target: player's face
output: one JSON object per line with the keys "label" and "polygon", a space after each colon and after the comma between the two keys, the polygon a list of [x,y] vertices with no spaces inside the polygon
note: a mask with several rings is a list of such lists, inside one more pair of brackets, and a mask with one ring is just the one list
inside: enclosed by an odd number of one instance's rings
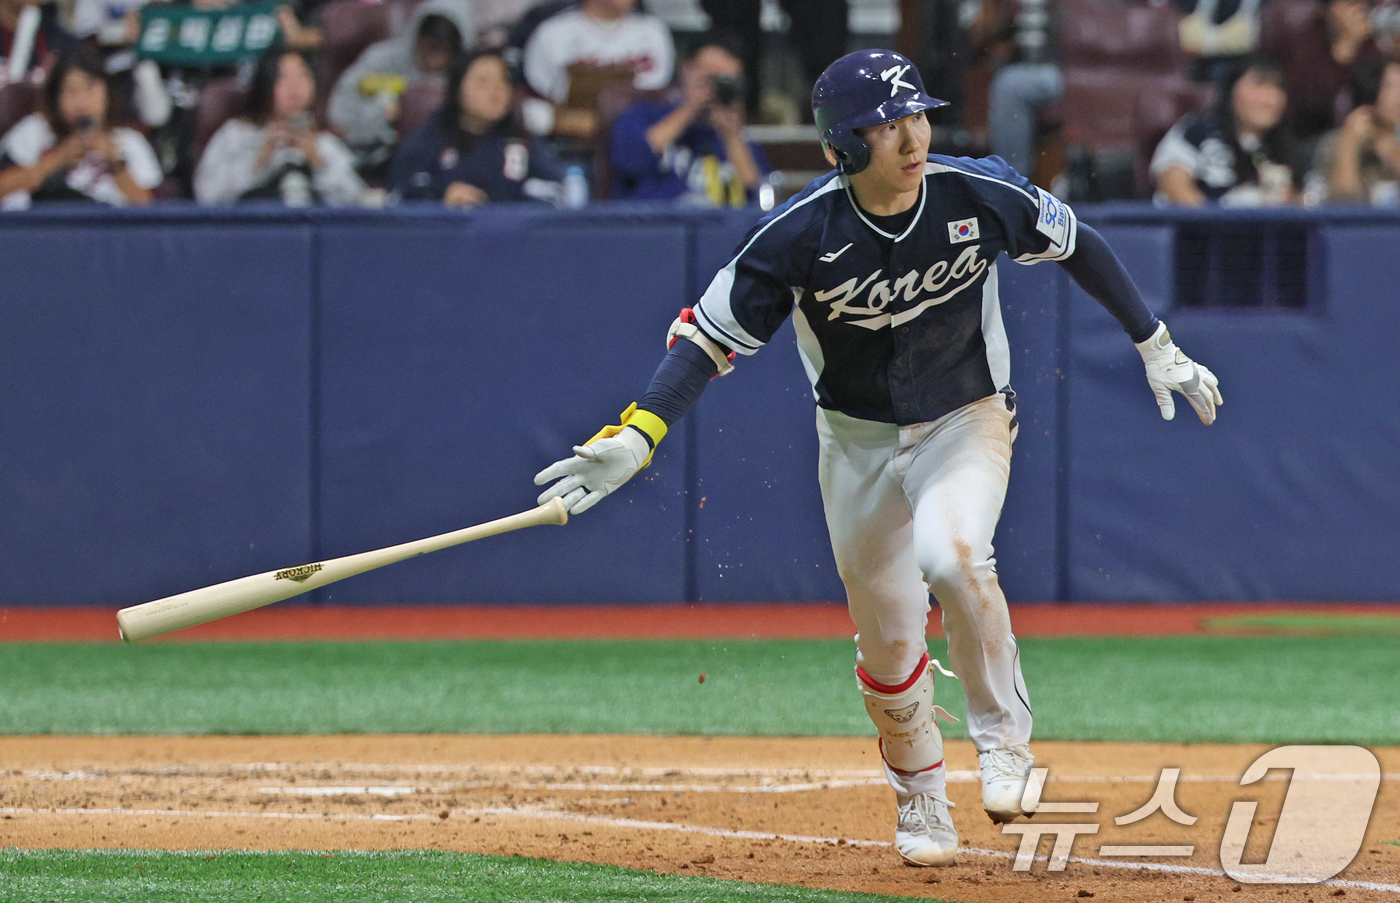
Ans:
{"label": "player's face", "polygon": [[866,169],[856,175],[871,188],[900,194],[918,190],[922,179],[931,140],[931,128],[925,113],[921,111],[891,122],[863,129],[859,132],[870,147],[870,161]]}

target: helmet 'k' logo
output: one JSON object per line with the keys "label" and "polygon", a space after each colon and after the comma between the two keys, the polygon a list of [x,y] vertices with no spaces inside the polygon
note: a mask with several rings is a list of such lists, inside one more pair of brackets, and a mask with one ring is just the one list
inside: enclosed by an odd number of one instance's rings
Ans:
{"label": "helmet 'k' logo", "polygon": [[891,92],[891,97],[896,96],[898,90],[902,87],[912,91],[916,90],[915,86],[903,80],[903,75],[912,67],[909,65],[891,67],[883,71],[880,76],[883,81],[889,81],[892,83]]}
{"label": "helmet 'k' logo", "polygon": [[913,718],[919,707],[919,703],[916,702],[908,706],[897,709],[884,710],[885,713],[895,721],[902,724],[908,722]]}

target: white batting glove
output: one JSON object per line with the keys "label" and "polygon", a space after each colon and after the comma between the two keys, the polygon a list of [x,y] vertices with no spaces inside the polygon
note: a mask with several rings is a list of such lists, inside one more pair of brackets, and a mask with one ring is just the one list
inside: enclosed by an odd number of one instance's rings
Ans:
{"label": "white batting glove", "polygon": [[622,485],[642,469],[652,452],[647,440],[635,429],[623,428],[614,437],[598,439],[589,444],[573,447],[574,456],[552,464],[534,477],[534,484],[541,485],[558,480],[538,497],[538,503],[543,504],[556,497],[561,497],[571,515],[581,514]]}
{"label": "white batting glove", "polygon": [[1175,409],[1172,391],[1180,392],[1188,400],[1204,424],[1209,425],[1216,419],[1216,408],[1223,403],[1216,376],[1207,368],[1192,361],[1175,345],[1165,324],[1161,322],[1150,339],[1135,344],[1145,364],[1147,379],[1159,405],[1164,420],[1173,420]]}

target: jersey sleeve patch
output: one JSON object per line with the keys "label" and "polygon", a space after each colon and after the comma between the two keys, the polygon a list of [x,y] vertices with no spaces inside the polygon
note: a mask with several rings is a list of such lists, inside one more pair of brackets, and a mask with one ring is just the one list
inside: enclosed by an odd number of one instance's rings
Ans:
{"label": "jersey sleeve patch", "polygon": [[1045,190],[1036,188],[1037,217],[1033,234],[1046,240],[1046,247],[1040,251],[1021,254],[1013,258],[1017,263],[1030,264],[1045,261],[1058,261],[1066,259],[1074,253],[1077,234],[1077,220],[1071,208]]}
{"label": "jersey sleeve patch", "polygon": [[1039,216],[1036,226],[1037,231],[1049,238],[1052,245],[1062,249],[1067,243],[1070,224],[1068,207],[1048,192],[1039,190]]}

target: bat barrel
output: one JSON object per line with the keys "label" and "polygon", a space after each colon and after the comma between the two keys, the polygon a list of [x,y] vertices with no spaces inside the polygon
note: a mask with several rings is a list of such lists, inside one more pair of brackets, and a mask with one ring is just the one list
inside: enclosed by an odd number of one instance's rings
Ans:
{"label": "bat barrel", "polygon": [[307,592],[316,586],[284,579],[280,581],[274,576],[278,571],[241,578],[222,584],[171,596],[120,610],[117,616],[120,635],[127,642],[135,642],[265,606]]}
{"label": "bat barrel", "polygon": [[284,600],[336,581],[402,560],[501,533],[536,525],[567,523],[567,507],[557,498],[534,509],[476,526],[387,548],[250,576],[152,601],[120,610],[117,616],[120,635],[125,642],[134,642],[248,611]]}

